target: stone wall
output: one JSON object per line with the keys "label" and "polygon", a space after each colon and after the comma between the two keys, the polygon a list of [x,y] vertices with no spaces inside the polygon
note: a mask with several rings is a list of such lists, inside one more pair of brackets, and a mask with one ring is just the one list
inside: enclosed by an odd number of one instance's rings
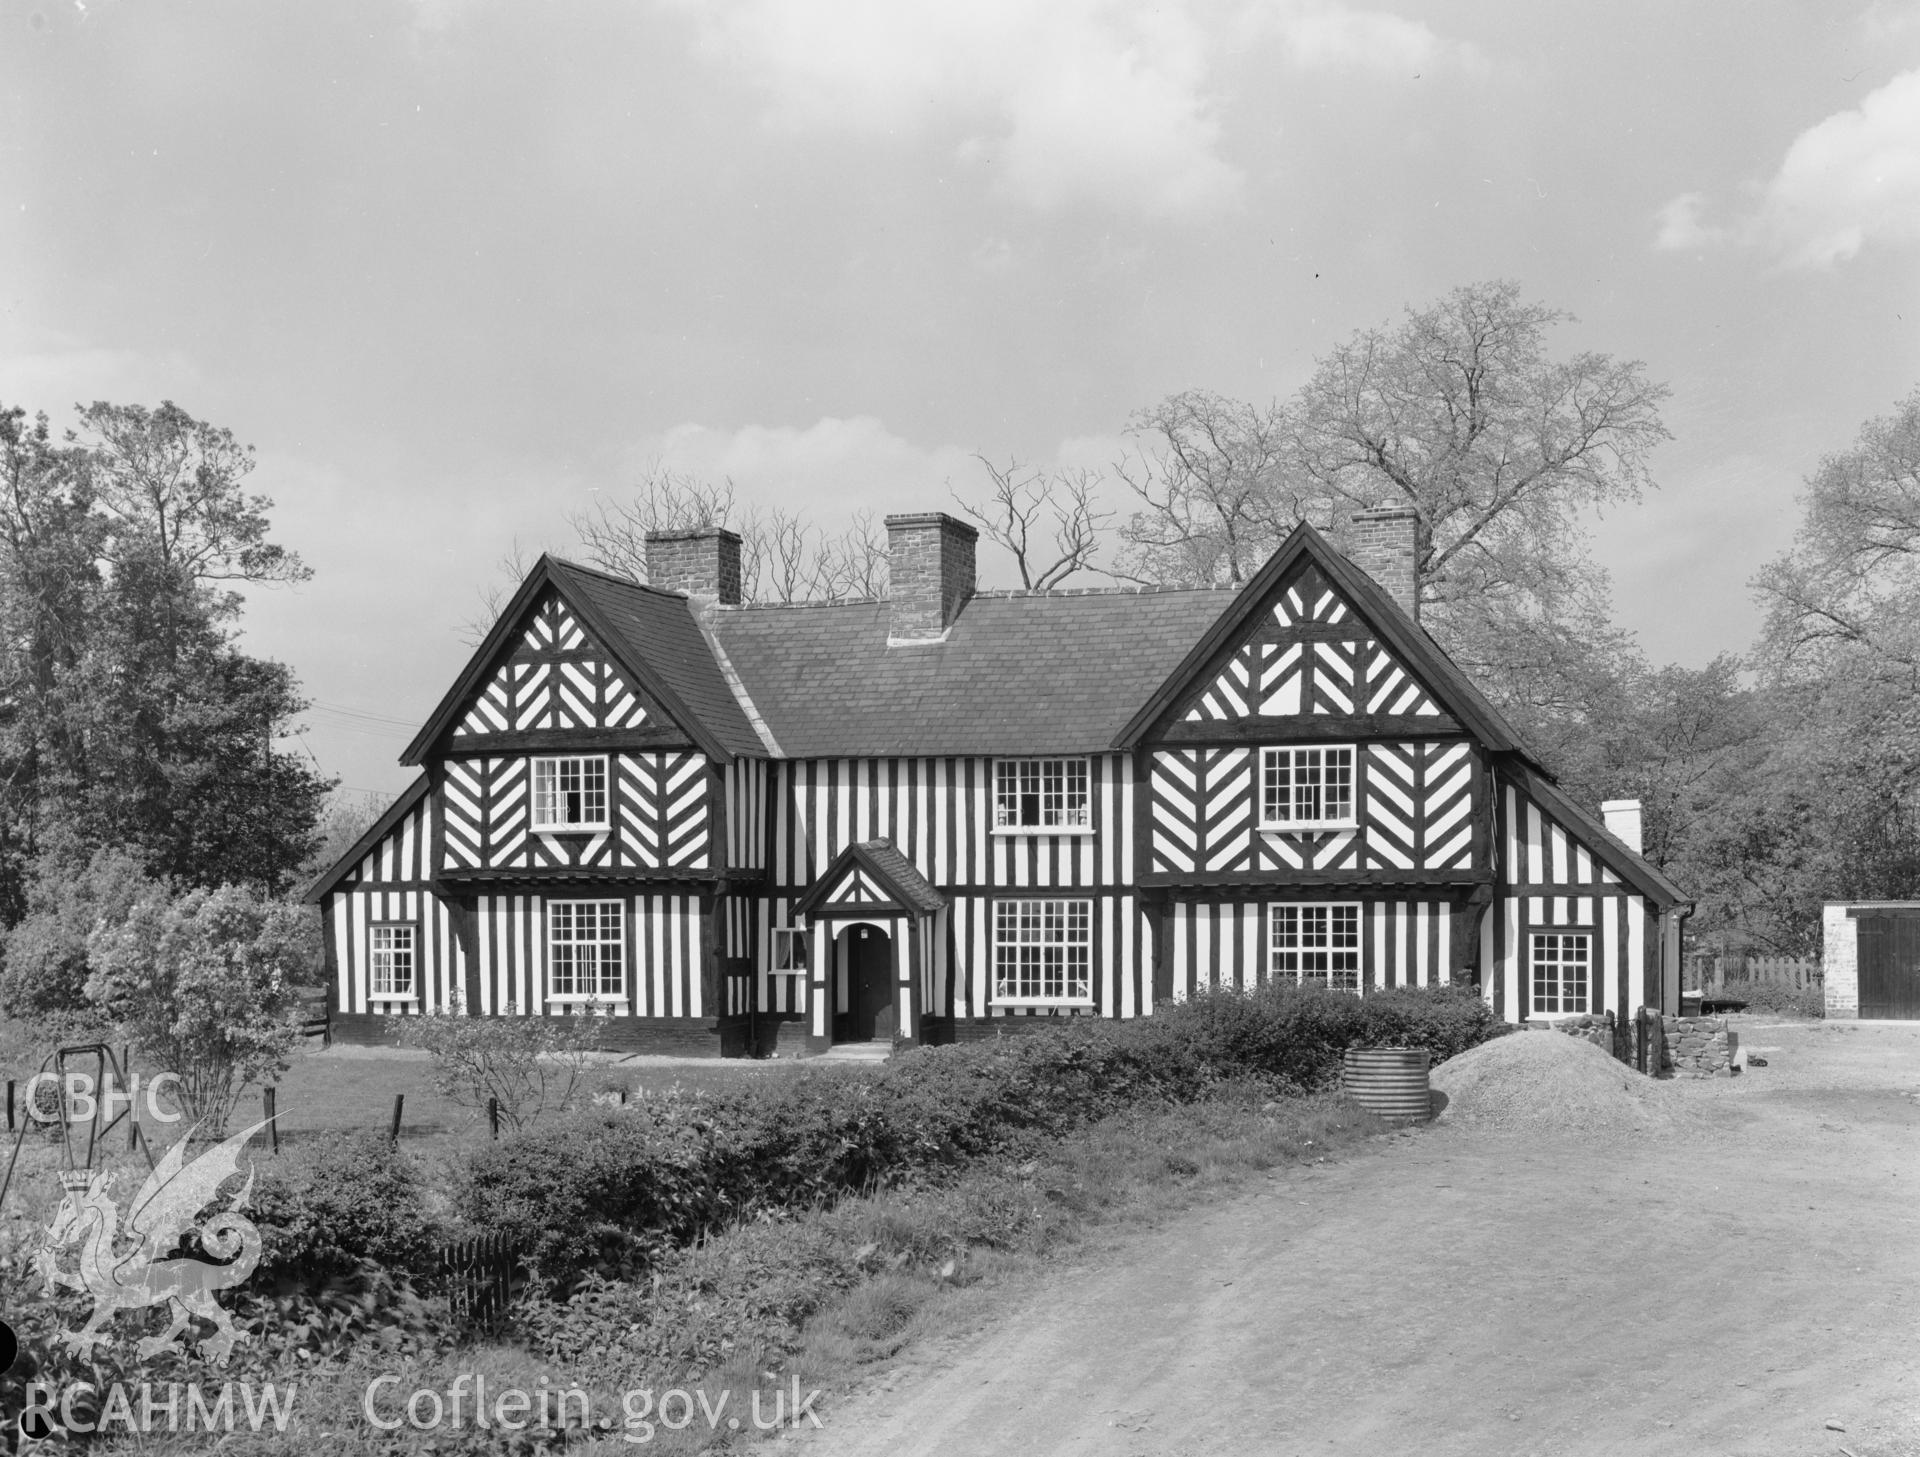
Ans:
{"label": "stone wall", "polygon": [[[1697,1077],[1732,1074],[1738,1050],[1737,1036],[1721,1017],[1662,1017],[1663,1038],[1658,1073],[1662,1076]],[[1612,1012],[1536,1021],[1530,1020],[1520,1025],[1527,1030],[1553,1031],[1579,1038],[1612,1055],[1614,1050],[1615,1020]],[[1629,1034],[1637,1038],[1637,1029],[1629,1026]]]}
{"label": "stone wall", "polygon": [[1737,1071],[1738,1036],[1721,1017],[1686,1017],[1664,1016],[1665,1042],[1663,1072],[1680,1077],[1730,1076]]}

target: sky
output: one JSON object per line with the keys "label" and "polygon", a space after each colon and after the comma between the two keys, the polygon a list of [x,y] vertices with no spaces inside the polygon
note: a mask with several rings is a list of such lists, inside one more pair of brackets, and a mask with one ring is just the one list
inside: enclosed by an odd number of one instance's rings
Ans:
{"label": "sky", "polygon": [[1617,616],[1654,660],[1695,664],[1749,647],[1759,620],[1747,583],[1791,541],[1804,477],[1919,384],[1920,5],[1808,3],[1542,5],[1521,0],[1371,6],[1328,0],[565,0],[332,0],[321,6],[214,0],[0,0],[0,399],[69,422],[77,402],[175,403],[256,447],[249,487],[273,498],[274,535],[314,569],[310,582],[251,593],[244,646],[292,665],[314,705],[296,742],[352,792],[404,788],[396,756],[465,662],[470,626],[514,553],[577,549],[567,518],[626,495],[650,463],[734,481],[743,502],[799,508],[828,526],[852,513],[946,509],[984,483],[975,456],[1101,468],[1124,451],[1132,413],[1184,388],[1262,402],[1291,393],[1341,340],[1472,281],[1511,277],[1531,299],[1572,314],[1552,343],[1639,360],[1672,391],[1651,494],[1592,523],[1593,551],[1613,577]]}

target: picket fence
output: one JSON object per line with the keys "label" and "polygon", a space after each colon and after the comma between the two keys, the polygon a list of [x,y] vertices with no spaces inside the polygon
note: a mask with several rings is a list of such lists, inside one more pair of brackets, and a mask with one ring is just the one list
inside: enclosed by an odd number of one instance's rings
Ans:
{"label": "picket fence", "polygon": [[1687,989],[1707,991],[1759,984],[1775,985],[1798,990],[1820,986],[1822,982],[1821,964],[1818,960],[1701,953],[1687,957]]}

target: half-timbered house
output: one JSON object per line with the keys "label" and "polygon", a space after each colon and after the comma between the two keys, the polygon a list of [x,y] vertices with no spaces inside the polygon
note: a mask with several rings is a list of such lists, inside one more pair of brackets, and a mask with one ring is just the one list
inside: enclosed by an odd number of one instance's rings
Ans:
{"label": "half-timbered house", "polygon": [[384,1036],[400,1016],[455,1010],[481,1015],[603,1014],[618,1045],[705,1052],[823,1051],[838,1042],[950,1042],[1057,1016],[1136,1017],[1203,987],[1295,979],[1349,990],[1468,981],[1509,1020],[1677,1006],[1681,894],[1638,854],[1637,805],[1612,828],[1569,798],[1417,621],[1411,512],[1387,510],[1357,517],[1352,561],[1303,524],[1241,590],[976,592],[973,529],[943,514],[889,517],[891,596],[833,605],[742,605],[738,538],[722,528],[649,538],[650,586],[543,557],[402,757],[420,777],[310,893],[323,911],[339,1031]]}

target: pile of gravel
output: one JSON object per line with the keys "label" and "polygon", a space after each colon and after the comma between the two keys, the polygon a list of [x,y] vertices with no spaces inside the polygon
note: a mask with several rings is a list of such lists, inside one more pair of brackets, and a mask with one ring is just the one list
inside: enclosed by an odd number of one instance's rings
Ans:
{"label": "pile of gravel", "polygon": [[1433,1069],[1430,1086],[1447,1100],[1436,1121],[1445,1124],[1524,1134],[1642,1134],[1671,1132],[1684,1117],[1671,1086],[1637,1073],[1587,1041],[1555,1032],[1527,1031],[1502,1036],[1451,1058]]}

